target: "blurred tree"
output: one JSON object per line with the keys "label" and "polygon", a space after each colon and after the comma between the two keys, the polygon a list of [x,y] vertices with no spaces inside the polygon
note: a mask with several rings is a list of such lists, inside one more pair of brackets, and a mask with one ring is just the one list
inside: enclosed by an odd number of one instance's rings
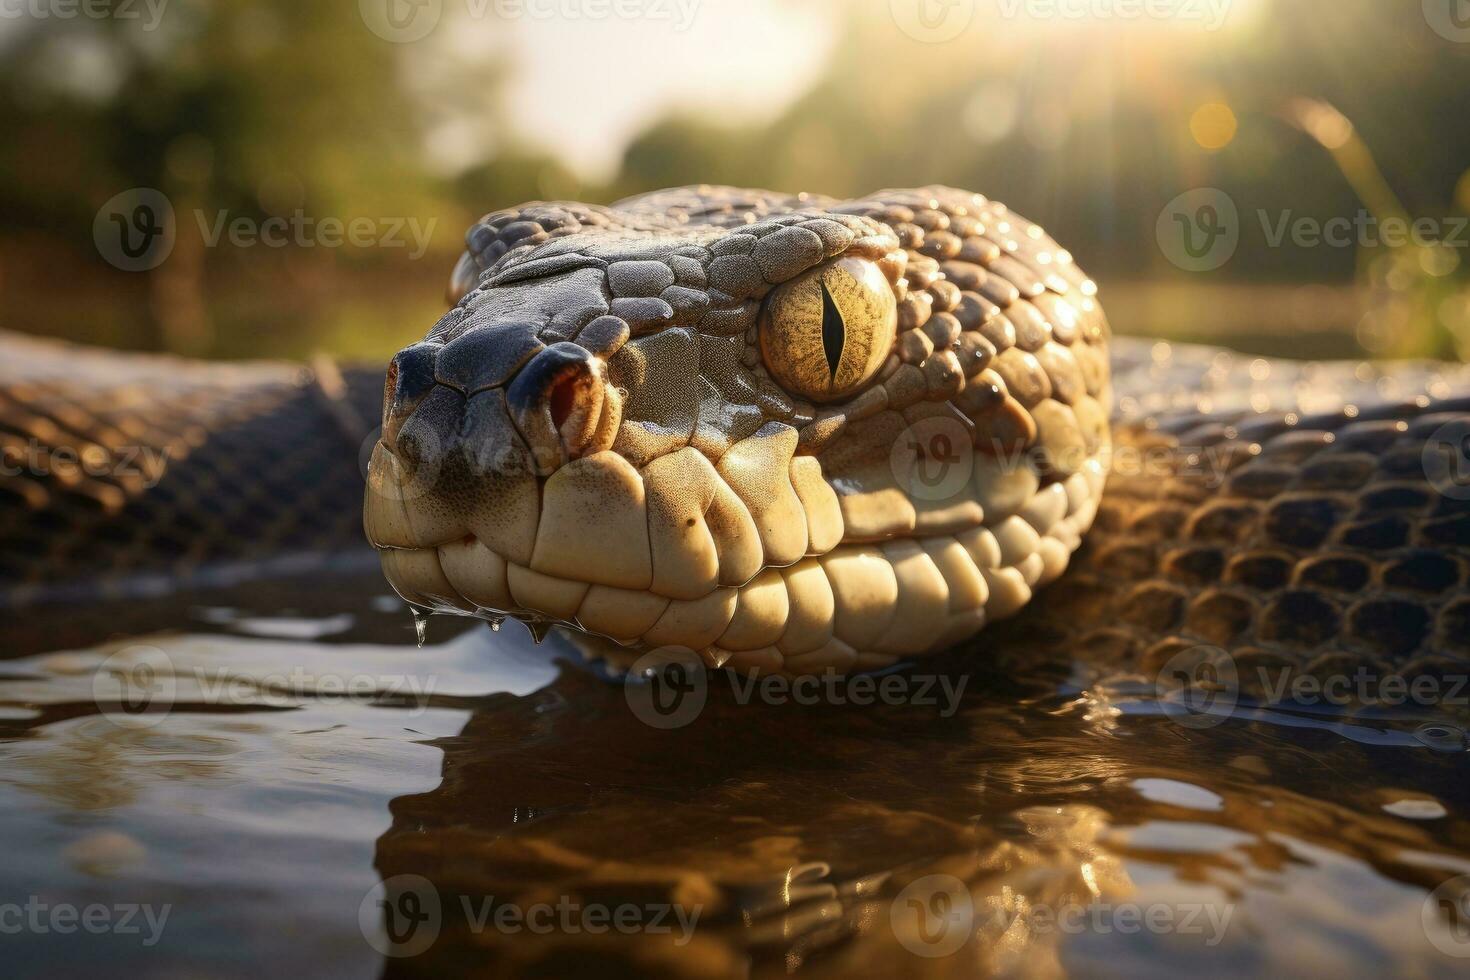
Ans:
{"label": "blurred tree", "polygon": [[[1452,331],[1470,339],[1465,250],[1377,262],[1361,248],[1271,246],[1261,219],[1350,217],[1366,206],[1350,168],[1290,119],[1289,107],[1304,96],[1333,104],[1352,122],[1408,216],[1445,216],[1470,209],[1470,45],[1449,43],[1431,30],[1417,8],[1371,0],[1238,0],[1220,32],[1180,24],[1006,20],[983,4],[967,31],[949,44],[922,44],[895,28],[887,0],[829,0],[838,37],[821,80],[765,125],[727,126],[715,111],[688,108],[654,122],[626,148],[621,172],[607,185],[589,185],[574,169],[533,151],[502,123],[504,83],[517,57],[493,17],[466,24],[446,18],[422,44],[388,44],[363,26],[355,4],[306,4],[295,0],[172,0],[155,31],[128,20],[0,20],[0,198],[0,280],[13,325],[82,329],[95,339],[227,350],[200,326],[209,316],[243,317],[261,334],[294,339],[331,301],[331,317],[376,317],[375,335],[394,336],[436,296],[440,279],[387,250],[204,250],[193,215],[403,216],[438,220],[430,265],[451,263],[465,221],[486,210],[531,197],[606,200],[671,184],[711,181],[851,194],[886,186],[942,182],[981,188],[1043,223],[1109,283],[1146,283],[1153,298],[1176,288],[1187,301],[1166,311],[1183,327],[1203,307],[1227,307],[1199,297],[1242,283],[1279,285],[1245,290],[1228,308],[1242,334],[1277,334],[1293,290],[1305,283],[1361,284],[1366,297],[1413,292],[1412,312],[1365,322],[1364,342],[1382,351],[1445,351]],[[177,252],[155,275],[116,274],[91,247],[91,222],[101,202],[134,185],[160,188],[173,200],[182,226]],[[1205,275],[1172,266],[1154,236],[1159,212],[1177,193],[1200,186],[1220,187],[1239,205],[1243,243],[1228,266]],[[381,299],[414,296],[412,312],[373,301],[354,307],[341,300],[354,268]],[[138,311],[145,310],[151,336],[136,338]]]}

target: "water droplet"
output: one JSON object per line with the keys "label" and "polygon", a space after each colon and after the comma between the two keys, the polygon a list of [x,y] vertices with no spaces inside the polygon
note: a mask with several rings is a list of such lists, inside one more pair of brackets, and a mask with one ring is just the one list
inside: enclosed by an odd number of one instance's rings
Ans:
{"label": "water droplet", "polygon": [[499,615],[487,617],[487,622],[491,631],[496,632],[500,632],[506,617]]}
{"label": "water droplet", "polygon": [[416,607],[412,607],[412,613],[417,644],[420,649],[425,645],[427,629],[428,615]]}

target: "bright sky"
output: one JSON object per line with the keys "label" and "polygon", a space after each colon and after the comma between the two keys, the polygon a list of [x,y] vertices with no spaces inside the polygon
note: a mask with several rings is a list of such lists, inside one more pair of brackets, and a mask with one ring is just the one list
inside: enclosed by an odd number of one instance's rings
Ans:
{"label": "bright sky", "polygon": [[[627,143],[645,126],[672,111],[713,109],[713,119],[755,125],[778,115],[822,76],[842,29],[838,19],[856,6],[894,31],[895,55],[933,59],[981,57],[998,36],[1014,45],[1074,46],[1078,33],[1093,34],[1099,44],[1141,38],[1170,49],[1182,44],[1209,49],[1260,19],[1270,0],[798,0],[443,0],[445,20],[425,45],[408,45],[412,74],[427,80],[425,103],[442,107],[427,144],[432,164],[449,173],[477,163],[495,152],[483,121],[489,113],[466,94],[466,71],[497,63],[508,78],[496,104],[521,142],[555,154],[587,180],[613,176]],[[936,38],[916,15],[960,17],[954,34]],[[447,90],[456,96],[446,100],[427,93]]]}
{"label": "bright sky", "polygon": [[[520,0],[524,6],[492,0],[490,16],[446,21],[434,35],[439,41],[426,56],[440,64],[506,57],[509,78],[502,103],[519,140],[554,153],[586,178],[604,178],[615,172],[626,144],[646,125],[672,110],[718,107],[720,119],[739,124],[772,119],[821,77],[836,33],[831,11],[821,4],[783,4],[772,0],[609,0],[605,8],[644,10],[639,18],[565,16],[560,12],[596,8],[578,0]],[[440,165],[450,170],[484,155],[472,120],[450,116],[430,139],[430,151]],[[525,9],[520,17],[505,16],[506,9]]]}

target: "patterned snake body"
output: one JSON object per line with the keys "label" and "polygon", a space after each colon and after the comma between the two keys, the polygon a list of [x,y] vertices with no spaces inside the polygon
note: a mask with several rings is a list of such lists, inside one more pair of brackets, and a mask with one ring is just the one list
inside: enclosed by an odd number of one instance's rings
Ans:
{"label": "patterned snake body", "polygon": [[635,651],[667,646],[697,651],[710,666],[795,673],[880,668],[966,640],[988,622],[1011,616],[1064,570],[1096,514],[1110,451],[1108,329],[1091,282],[1041,229],[978,195],[942,187],[880,192],[854,202],[703,186],[660,192],[607,208],[539,203],[489,215],[473,228],[451,292],[459,301],[423,341],[400,352],[389,369],[383,431],[370,465],[365,527],[396,590],[419,607],[567,624]]}
{"label": "patterned snake body", "polygon": [[[1095,524],[1067,574],[1016,619],[978,640],[1005,666],[1082,663],[1103,673],[1152,673],[1179,655],[1227,655],[1246,676],[1252,663],[1319,673],[1366,667],[1377,676],[1462,673],[1470,650],[1470,370],[1453,364],[1305,364],[1106,337],[1084,281],[1057,251],[1037,301],[1021,299],[1022,259],[1007,260],[993,204],[959,221],[901,201],[785,205],[751,194],[751,228],[739,207],[700,218],[695,195],[680,191],[658,208],[668,228],[611,230],[636,218],[592,208],[539,206],[536,230],[499,213],[474,230],[458,284],[481,283],[433,333],[434,373],[400,354],[380,442],[369,420],[384,406],[382,370],[268,363],[213,365],[0,335],[0,592],[12,654],[178,625],[178,603],[235,604],[240,581],[303,574],[330,591],[337,571],[372,562],[352,500],[363,492],[362,459],[372,454],[366,522],[382,551],[391,579],[415,602],[573,621],[621,639],[687,645],[716,660],[797,670],[876,665],[980,628],[1054,575],[1096,507]],[[782,229],[819,222],[835,246],[871,240],[875,265],[902,248],[907,291],[895,311],[894,355],[853,399],[808,403],[761,377],[760,308],[772,300],[756,244]],[[969,445],[1008,448],[1005,432],[1045,445],[1071,433],[1057,408],[1107,404],[1109,352],[1115,401],[1108,490],[1097,508],[1088,464],[1108,458],[1106,436],[1083,437],[1082,478],[1051,471],[1047,454],[973,452],[963,492],[936,499],[896,447],[945,447],[921,425],[972,425]],[[536,553],[557,496],[574,547],[565,573]],[[562,391],[555,443],[518,396],[515,378],[528,379],[521,395]],[[1003,481],[980,484],[996,461],[1022,461],[1021,492],[1002,500]],[[402,468],[437,457],[444,479],[418,496]],[[736,293],[743,269],[748,297],[731,306],[729,332],[693,327]],[[469,368],[513,379],[464,397],[452,383]],[[522,340],[457,364],[450,354],[481,336]],[[604,408],[592,422],[578,383],[602,371]],[[598,461],[641,482],[570,483]],[[751,494],[744,483],[784,472],[793,496]],[[1040,364],[1075,362],[1081,377],[1047,368],[1044,398],[1023,354]],[[813,363],[828,369],[818,288]],[[634,580],[619,534],[649,549]],[[1015,218],[1017,254],[1046,247]],[[555,318],[582,296],[580,331]],[[695,543],[683,552],[660,545],[682,528]],[[672,493],[659,467],[687,463]],[[960,366],[965,385],[953,392],[946,350]],[[532,320],[517,331],[494,302]],[[797,286],[796,310],[812,307],[812,289]],[[396,473],[410,490],[380,499]],[[613,269],[631,251],[648,264]],[[432,458],[430,432],[451,436]],[[530,447],[554,449],[533,469]],[[802,213],[833,206],[831,219]]]}

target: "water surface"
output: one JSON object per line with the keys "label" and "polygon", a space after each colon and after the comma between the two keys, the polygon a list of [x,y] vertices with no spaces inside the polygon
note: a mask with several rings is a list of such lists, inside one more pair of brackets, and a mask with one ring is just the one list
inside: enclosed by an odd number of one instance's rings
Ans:
{"label": "water surface", "polygon": [[408,611],[373,578],[188,598],[141,627],[124,614],[83,645],[77,623],[32,616],[16,630],[0,676],[0,921],[8,975],[84,976],[104,969],[145,976],[374,975],[785,975],[1214,975],[1263,971],[1364,976],[1464,976],[1470,939],[1454,909],[1470,867],[1462,719],[1387,712],[1373,717],[1245,709],[1204,724],[1167,709],[1140,678],[1096,676],[1085,664],[987,667],[988,658],[956,654],[895,677],[896,703],[856,703],[865,687],[810,692],[749,689],[705,677],[702,708],[687,717],[649,716],[648,684],[631,689],[588,668],[565,640],[535,645],[523,629],[435,618],[420,650]]}

